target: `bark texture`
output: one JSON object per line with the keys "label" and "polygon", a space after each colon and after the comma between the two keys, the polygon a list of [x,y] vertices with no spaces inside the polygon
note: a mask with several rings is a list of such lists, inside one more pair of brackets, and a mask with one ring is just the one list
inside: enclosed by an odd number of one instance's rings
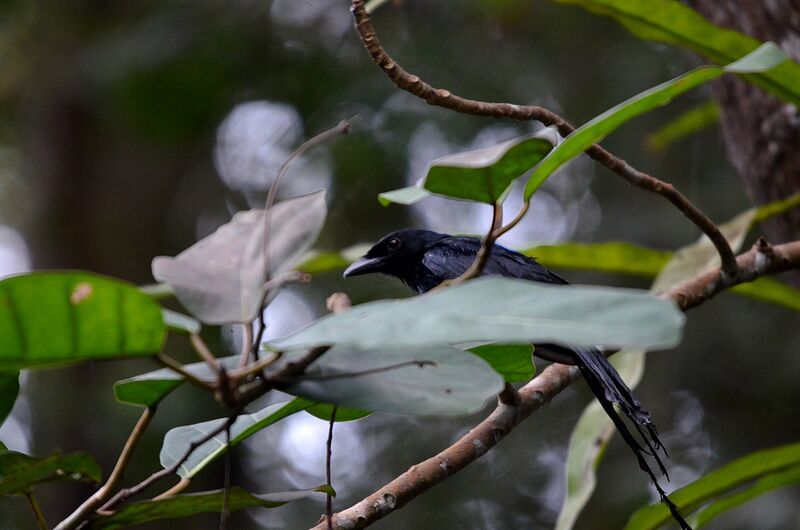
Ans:
{"label": "bark texture", "polygon": [[[785,102],[734,76],[727,76],[713,83],[714,95],[722,109],[722,130],[729,159],[742,180],[746,193],[755,204],[764,204],[800,192],[800,112],[796,106]],[[800,62],[800,0],[689,0],[691,5],[715,24],[742,32],[762,41],[770,40],[777,43],[795,60]],[[795,209],[787,214],[767,221],[763,229],[770,242],[777,243],[800,239],[800,209]],[[800,287],[800,275],[795,271],[789,280]]]}

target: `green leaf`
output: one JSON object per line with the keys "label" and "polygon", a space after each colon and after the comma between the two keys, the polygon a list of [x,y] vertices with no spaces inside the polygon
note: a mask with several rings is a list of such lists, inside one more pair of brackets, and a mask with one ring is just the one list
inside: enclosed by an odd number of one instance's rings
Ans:
{"label": "green leaf", "polygon": [[187,334],[199,334],[201,330],[201,324],[195,319],[177,312],[167,309],[161,309],[165,324],[169,330]]}
{"label": "green leaf", "polygon": [[714,101],[710,101],[691,108],[647,136],[646,143],[649,150],[656,153],[662,153],[670,146],[680,140],[718,122],[719,118],[719,108]]}
{"label": "green leaf", "polygon": [[430,196],[432,193],[418,186],[410,186],[403,188],[381,193],[379,194],[378,199],[382,206],[388,206],[393,203],[404,205],[410,205]]}
{"label": "green leaf", "polygon": [[800,311],[800,290],[789,285],[769,277],[761,277],[752,282],[740,284],[730,290],[735,293],[782,306],[795,311]]}
{"label": "green leaf", "polygon": [[9,370],[138,356],[148,356],[160,352],[165,335],[165,328],[159,306],[134,286],[117,280],[82,272],[39,272],[0,280],[0,369]]}
{"label": "green leaf", "polygon": [[[206,466],[233,446],[257,432],[293,414],[305,409],[315,403],[299,398],[271,405],[253,414],[241,414],[230,427],[230,444],[226,443],[226,431],[221,432],[194,450],[187,460],[178,468],[177,473],[181,478],[190,479]],[[205,422],[173,428],[165,435],[160,454],[161,465],[166,469],[175,464],[186,452],[192,443],[198,441],[225,423],[228,418],[221,418]]]}
{"label": "green leaf", "polygon": [[[596,471],[608,443],[616,431],[612,422],[596,400],[592,400],[582,413],[570,437],[566,466],[566,492],[565,501],[559,514],[555,530],[567,530],[572,529],[583,508],[591,497],[596,485]],[[644,374],[645,359],[643,351],[629,351],[617,353],[609,359],[627,385],[633,390],[638,384]]]}
{"label": "green leaf", "polygon": [[[367,410],[350,408],[350,407],[337,406],[335,422],[346,422],[361,419],[373,413]],[[321,420],[330,421],[334,405],[326,403],[318,403],[307,408],[306,412]]]}
{"label": "green leaf", "polygon": [[555,170],[574,158],[630,120],[640,115],[667,104],[676,97],[693,88],[719,77],[728,71],[737,73],[766,71],[787,60],[786,54],[773,43],[766,43],[748,55],[725,67],[713,66],[703,66],[638,94],[594,118],[574,131],[549,153],[534,170],[525,187],[525,198],[529,199],[533,194]]}
{"label": "green leaf", "polygon": [[700,512],[689,520],[695,529],[701,528],[723,513],[741,505],[768,492],[778,488],[800,484],[800,466],[794,466],[782,472],[776,472],[756,481],[743,491],[710,503],[699,511]]}
{"label": "green leaf", "polygon": [[[658,286],[654,287],[656,294],[661,293],[692,278],[701,272],[714,266],[718,266],[720,262],[718,252],[707,236],[703,235],[696,243],[684,247],[676,252],[659,274],[657,282]],[[752,226],[757,213],[757,209],[751,209],[744,212],[725,224],[719,226],[720,231],[726,239],[734,252],[738,252]]]}
{"label": "green leaf", "polygon": [[[690,513],[710,500],[734,491],[746,484],[758,479],[800,468],[800,444],[793,444],[759,451],[738,459],[682,488],[672,493],[670,497],[684,513]],[[644,530],[657,528],[669,520],[671,516],[665,505],[657,504],[642,508],[633,514],[624,530]],[[753,495],[765,492],[765,485],[756,483],[753,487],[758,488]],[[776,487],[782,484],[786,476],[780,480],[766,484]]]}
{"label": "green leaf", "polygon": [[[613,17],[630,31],[639,37],[690,49],[718,63],[731,62],[759,47],[760,42],[744,34],[714,25],[698,13],[682,3],[674,0],[552,0],[560,3],[578,5],[592,12]],[[800,106],[800,64],[788,61],[769,71],[748,74],[747,80],[788,101]]]}
{"label": "green leaf", "polygon": [[325,316],[293,334],[270,343],[269,347],[278,350],[292,350],[324,345],[347,345],[364,349],[379,350],[387,345],[394,347],[423,347],[433,344],[455,344],[467,342],[554,343],[577,346],[605,345],[615,347],[633,346],[651,348],[667,348],[676,345],[680,340],[684,317],[673,302],[652,297],[640,291],[590,286],[555,286],[504,277],[490,276],[476,279],[444,290],[406,299],[378,301],[360,305],[342,314]]}
{"label": "green leaf", "polygon": [[[267,289],[266,278],[269,264],[269,276],[274,278],[291,269],[308,250],[318,236],[326,217],[325,191],[283,201],[274,206],[265,214],[263,209],[254,209],[237,213],[230,222],[175,257],[156,257],[152,264],[153,275],[157,280],[168,283],[174,291],[176,297],[193,315],[206,324],[247,323],[256,317]],[[269,221],[269,238],[265,237],[265,216]],[[269,262],[264,251],[265,240],[268,246]]]}
{"label": "green leaf", "polygon": [[11,373],[0,373],[0,424],[3,423],[12,410],[19,392],[19,372]]}
{"label": "green leaf", "polygon": [[338,252],[319,252],[311,251],[304,257],[296,268],[299,270],[312,274],[316,274],[328,272],[332,270],[341,269],[345,267],[367,252],[371,245],[367,243],[361,243],[346,248]]}
{"label": "green leaf", "polygon": [[227,490],[219,490],[177,495],[158,500],[139,501],[126,505],[112,515],[93,519],[89,527],[94,530],[111,530],[123,528],[161,519],[171,519],[191,516],[203,513],[219,513],[225,508],[231,511],[257,507],[268,508],[275,508],[290,502],[308,498],[318,493],[325,494],[330,490],[326,485],[314,489],[290,491],[266,494],[252,494],[239,487],[232,487]]}
{"label": "green leaf", "polygon": [[[182,375],[168,368],[163,368],[118,381],[114,385],[115,398],[121,403],[139,406],[153,406],[157,404],[174,390],[183,384],[185,380]],[[185,365],[184,369],[200,380],[211,382],[216,381],[216,375],[204,361]],[[241,357],[237,355],[224,358],[218,358],[218,362],[227,369],[235,369]]]}
{"label": "green leaf", "polygon": [[410,415],[457,415],[473,413],[482,408],[487,400],[502,390],[504,381],[485,361],[468,352],[445,345],[414,348],[402,348],[392,345],[371,350],[345,346],[333,347],[306,370],[305,374],[290,382],[283,383],[278,387],[283,391],[315,401],[337,404],[358,409]]}
{"label": "green leaf", "polygon": [[469,351],[486,361],[492,368],[502,376],[506,382],[522,382],[530,380],[535,374],[536,370],[532,359],[533,346],[526,344],[487,344],[468,349]]}
{"label": "green leaf", "polygon": [[520,251],[525,255],[536,258],[540,263],[548,267],[558,267],[626,274],[648,277],[655,277],[672,256],[673,252],[656,250],[624,242],[575,243],[568,242],[563,244],[539,246]]}
{"label": "green leaf", "polygon": [[96,483],[100,481],[102,473],[99,466],[88,453],[78,452],[64,455],[56,453],[46,457],[36,458],[17,452],[8,450],[0,452],[0,496],[21,492],[38,483],[59,480],[88,481]]}
{"label": "green leaf", "polygon": [[440,195],[492,204],[502,198],[511,184],[532,167],[543,159],[557,141],[557,137],[551,129],[547,129],[542,132],[514,139],[483,149],[449,155],[431,162],[422,186],[429,191]]}

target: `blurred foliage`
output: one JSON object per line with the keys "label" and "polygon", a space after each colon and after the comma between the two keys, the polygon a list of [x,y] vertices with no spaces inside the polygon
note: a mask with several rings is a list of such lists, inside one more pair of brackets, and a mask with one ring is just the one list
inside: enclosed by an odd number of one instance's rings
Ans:
{"label": "blurred foliage", "polygon": [[[457,151],[482,135],[504,127],[505,139],[531,132],[523,125],[463,116],[431,107],[397,91],[370,62],[352,32],[346,1],[235,0],[0,2],[0,209],[2,221],[21,231],[35,268],[83,268],[139,282],[152,282],[149,266],[152,256],[176,254],[264,196],[247,197],[225,186],[214,158],[220,123],[238,103],[263,100],[291,105],[299,114],[301,134],[307,137],[357,113],[362,119],[353,133],[318,150],[331,172],[329,218],[317,247],[331,252],[421,220],[414,209],[379,207],[377,193],[410,184],[417,159],[427,164],[423,127],[437,131]],[[579,124],[622,100],[696,65],[698,60],[676,50],[638,40],[607,19],[541,0],[442,0],[438,2],[387,2],[373,17],[383,42],[404,66],[435,84],[473,98],[545,105]],[[799,439],[795,400],[798,369],[796,314],[736,297],[722,297],[690,314],[685,345],[676,351],[647,358],[650,368],[639,391],[669,441],[677,486],[689,482],[711,468],[757,449]],[[508,528],[552,526],[562,500],[564,446],[588,394],[578,389],[568,392],[491,454],[376,527],[381,528]],[[112,402],[113,381],[153,368],[149,362],[131,361],[120,365],[95,364],[23,377],[21,397],[9,423],[23,426],[32,455],[86,449],[95,454],[103,469],[110,469],[138,413]],[[677,248],[694,240],[697,232],[663,200],[630,188],[602,169],[590,183],[591,166],[583,165],[582,182],[558,174],[548,183],[580,242],[614,240],[655,248]],[[478,418],[405,420],[376,413],[360,422],[338,426],[334,474],[339,492],[335,508],[345,507],[449,442]],[[621,129],[603,144],[632,164],[675,184],[714,219],[727,219],[748,207],[724,155],[716,127],[700,131],[664,157],[652,158],[640,140],[669,118],[708,99],[705,89]],[[323,482],[322,469],[310,455],[324,446],[324,437],[293,438],[316,424],[289,423],[240,446],[232,478],[256,491],[289,490]],[[598,476],[600,486],[578,521],[578,528],[617,529],[649,496],[625,448],[612,441]],[[125,478],[132,484],[150,474],[164,433],[175,424],[198,423],[221,415],[216,404],[186,387],[164,401]],[[797,489],[775,492],[725,517],[729,529],[780,529],[800,516]],[[406,293],[386,280],[343,281],[334,274],[319,273],[312,284],[292,291],[311,314],[319,314],[330,291],[346,289],[356,302]],[[319,500],[302,500],[261,516],[235,515],[236,528],[301,527],[323,509]],[[62,517],[93,491],[78,484],[36,490],[49,521]],[[27,528],[31,522],[27,507],[13,499],[0,505],[0,527]],[[197,480],[197,489],[218,488],[223,468],[213,465]],[[572,279],[641,286],[641,280],[576,273]],[[184,341],[169,339],[167,349],[182,361],[194,360]],[[215,351],[235,350],[222,330],[207,337]],[[215,517],[192,519],[193,528],[217,528]],[[565,202],[576,191],[589,193],[586,203]],[[552,219],[533,216],[534,223],[550,228]],[[379,456],[386,467],[361,464]]]}

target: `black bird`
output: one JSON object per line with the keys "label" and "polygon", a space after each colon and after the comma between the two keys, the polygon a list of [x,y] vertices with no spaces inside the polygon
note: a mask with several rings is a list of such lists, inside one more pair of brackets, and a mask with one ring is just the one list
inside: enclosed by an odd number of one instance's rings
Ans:
{"label": "black bird", "polygon": [[[398,278],[418,294],[427,292],[446,280],[457,278],[472,264],[482,244],[477,238],[459,237],[418,229],[403,229],[389,234],[376,243],[364,256],[353,263],[344,271],[343,276],[348,277],[372,273],[381,273]],[[535,354],[545,359],[577,366],[595,396],[637,458],[640,467],[647,473],[675,519],[684,530],[691,530],[676,506],[666,495],[644,455],[651,454],[664,476],[669,480],[665,467],[658,453],[659,448],[668,457],[649,414],[599,349],[594,348],[574,349],[554,344],[536,345]],[[507,276],[552,284],[568,284],[566,280],[541,265],[532,258],[495,244],[492,248],[482,274]],[[614,404],[628,417],[641,437],[646,448],[639,443],[615,409]]]}

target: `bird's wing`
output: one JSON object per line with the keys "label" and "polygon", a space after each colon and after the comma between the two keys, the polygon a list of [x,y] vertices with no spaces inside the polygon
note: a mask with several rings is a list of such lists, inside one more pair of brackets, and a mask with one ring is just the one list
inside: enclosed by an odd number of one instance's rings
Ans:
{"label": "bird's wing", "polygon": [[[428,248],[423,257],[423,265],[432,273],[442,280],[455,278],[462,274],[472,263],[481,245],[478,239],[465,237],[448,237],[437,242]],[[533,259],[495,244],[490,257],[484,266],[484,274],[512,277],[552,284],[567,284],[568,282],[555,273],[544,267]]]}

